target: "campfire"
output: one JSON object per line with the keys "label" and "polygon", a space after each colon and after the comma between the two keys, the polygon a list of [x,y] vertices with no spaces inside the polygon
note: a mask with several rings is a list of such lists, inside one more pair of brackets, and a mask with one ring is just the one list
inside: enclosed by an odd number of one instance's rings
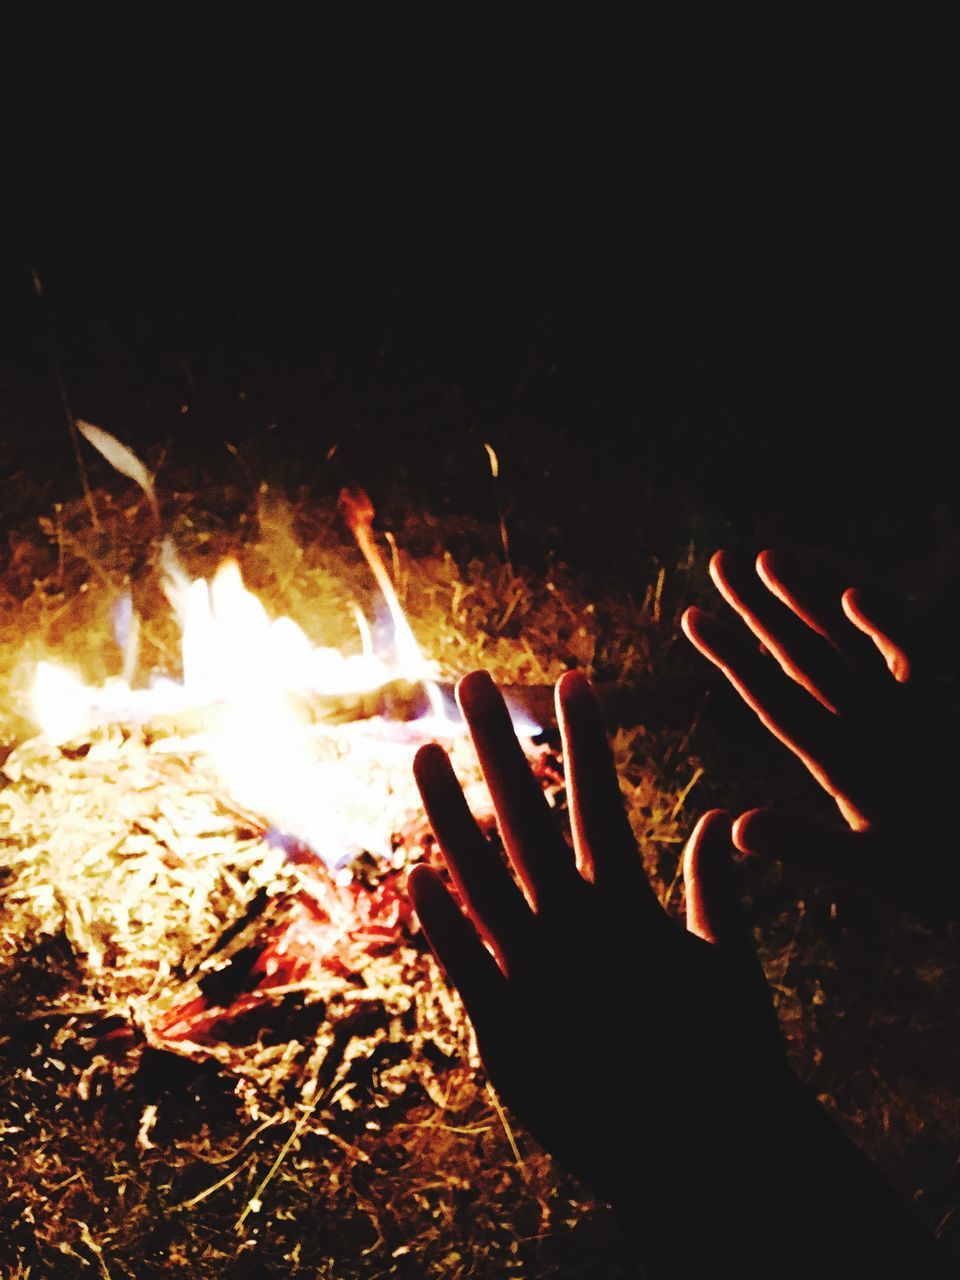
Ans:
{"label": "campfire", "polygon": [[[139,619],[127,592],[113,606],[114,634],[123,672],[96,686],[63,664],[40,660],[30,688],[30,708],[40,732],[7,759],[6,774],[14,782],[37,780],[45,768],[93,784],[79,788],[90,808],[78,810],[74,789],[69,813],[84,824],[104,808],[116,815],[106,838],[124,871],[97,918],[92,898],[81,893],[66,904],[71,931],[95,973],[108,964],[115,928],[149,927],[153,911],[148,896],[159,870],[144,852],[158,840],[167,873],[172,862],[188,881],[204,862],[198,844],[215,859],[225,840],[236,840],[246,856],[245,886],[237,882],[233,910],[221,901],[214,913],[222,930],[212,950],[195,966],[201,994],[155,1018],[144,1011],[139,1024],[152,1042],[210,1042],[232,1022],[326,967],[355,974],[371,950],[397,945],[413,923],[397,878],[430,842],[412,775],[412,755],[423,741],[441,739],[457,760],[479,814],[490,811],[489,799],[466,743],[449,680],[441,686],[439,664],[423,655],[372,534],[374,508],[365,492],[344,490],[337,505],[381,593],[383,616],[370,621],[355,603],[356,646],[353,652],[315,643],[289,616],[274,617],[245,585],[237,559],[224,558],[210,580],[187,575],[169,538],[161,543],[162,588],[180,629],[181,675],[138,678]],[[178,782],[207,800],[200,816],[169,812]],[[543,758],[531,740],[540,728],[520,714],[516,717],[533,759]]]}

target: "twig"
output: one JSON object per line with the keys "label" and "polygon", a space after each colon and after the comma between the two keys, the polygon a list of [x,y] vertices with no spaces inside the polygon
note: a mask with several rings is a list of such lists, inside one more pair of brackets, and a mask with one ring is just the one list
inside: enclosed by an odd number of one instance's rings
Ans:
{"label": "twig", "polygon": [[405,594],[403,588],[401,574],[401,565],[398,544],[395,536],[391,531],[385,530],[384,536],[391,549],[393,580],[398,597],[402,601]]}
{"label": "twig", "polygon": [[101,1280],[111,1280],[111,1276],[107,1265],[102,1246],[95,1240],[87,1223],[79,1220],[74,1220],[79,1230],[81,1240],[95,1255],[101,1275]]}
{"label": "twig", "polygon": [[797,915],[790,940],[780,959],[780,968],[775,980],[772,984],[781,989],[785,990],[785,980],[795,952],[801,926],[805,916],[805,904],[802,900],[797,903]]}
{"label": "twig", "polygon": [[228,1184],[240,1173],[256,1160],[256,1153],[252,1153],[247,1159],[215,1183],[189,1199],[173,1207],[177,1210],[191,1209],[217,1191]]}
{"label": "twig", "polygon": [[487,1091],[505,1133],[516,1163],[525,1181],[526,1179],[526,1167],[518,1147],[510,1124],[492,1085],[487,1081]]}
{"label": "twig", "polygon": [[242,1231],[246,1219],[251,1213],[259,1210],[263,1193],[291,1149],[304,1130],[310,1118],[322,1099],[327,1096],[326,1090],[318,1094],[299,1116],[294,1127],[271,1166],[248,1201],[234,1228],[238,1232]]}
{"label": "twig", "polygon": [[670,820],[676,820],[689,794],[704,773],[704,767],[697,767],[690,779],[680,794],[675,804],[670,816]]}
{"label": "twig", "polygon": [[652,617],[654,622],[659,623],[661,620],[662,596],[665,583],[666,569],[661,567],[658,573],[653,599],[652,612]]}

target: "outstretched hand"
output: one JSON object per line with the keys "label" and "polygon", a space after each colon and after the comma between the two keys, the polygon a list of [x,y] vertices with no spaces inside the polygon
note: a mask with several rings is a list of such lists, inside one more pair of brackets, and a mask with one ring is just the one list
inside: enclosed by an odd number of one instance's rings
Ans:
{"label": "outstretched hand", "polygon": [[[728,815],[716,810],[701,818],[685,849],[686,926],[666,913],[649,885],[626,814],[599,708],[583,674],[568,672],[556,688],[572,831],[571,848],[524,757],[502,699],[488,675],[477,671],[461,680],[457,693],[493,801],[506,857],[480,833],[443,749],[433,743],[421,749],[414,764],[417,782],[452,879],[452,893],[436,870],[418,865],[408,880],[412,900],[432,948],[465,1002],[491,1082],[522,1125],[596,1193],[609,1201],[657,1274],[688,1277],[733,1264],[745,1274],[806,1274],[807,1258],[795,1272],[788,1264],[803,1228],[803,1250],[847,1253],[843,1236],[860,1214],[859,1191],[846,1191],[827,1209],[820,1160],[837,1169],[851,1158],[845,1139],[819,1132],[825,1118],[788,1070],[770,998],[737,900]],[[873,1181],[857,1164],[851,1187]]]}
{"label": "outstretched hand", "polygon": [[[465,1001],[491,1081],[528,1130],[591,1184],[612,1195],[635,1178],[639,1150],[656,1174],[676,1164],[677,1147],[725,1140],[726,1108],[716,1105],[728,1089],[758,1088],[784,1071],[780,1038],[756,957],[740,917],[729,855],[729,818],[716,811],[702,819],[687,849],[685,872],[691,930],[666,915],[648,882],[625,812],[598,707],[583,675],[569,672],[557,686],[558,717],[563,736],[573,832],[572,850],[524,757],[501,697],[487,674],[478,671],[462,680],[457,693],[494,805],[513,874],[475,824],[445,753],[436,744],[420,749],[414,768],[427,813],[469,917],[464,915],[435,871],[418,866],[409,877],[412,900],[431,944]],[[641,1098],[683,1098],[683,1122],[664,1106],[624,1123]]]}
{"label": "outstretched hand", "polygon": [[755,637],[754,642],[694,606],[685,611],[681,625],[690,642],[721,670],[765,726],[800,760],[836,804],[843,822],[829,825],[761,808],[742,814],[734,825],[733,838],[740,851],[796,861],[919,909],[954,910],[960,901],[960,862],[953,850],[954,825],[943,797],[951,793],[958,762],[956,746],[936,694],[912,665],[901,624],[890,618],[882,605],[854,586],[844,590],[810,582],[781,556],[764,550],[754,562],[728,551],[718,551],[710,561],[710,574],[721,595]]}

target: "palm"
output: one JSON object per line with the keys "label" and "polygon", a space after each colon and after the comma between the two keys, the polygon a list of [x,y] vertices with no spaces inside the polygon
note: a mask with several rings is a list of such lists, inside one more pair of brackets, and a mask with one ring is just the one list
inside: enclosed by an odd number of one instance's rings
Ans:
{"label": "palm", "polygon": [[[734,975],[705,942],[670,926],[654,944],[637,943],[630,931],[611,942],[611,930],[629,928],[627,922],[592,906],[592,927],[582,927],[583,913],[552,939],[539,938],[540,961],[518,980],[509,982],[496,1025],[477,1024],[478,1042],[492,1081],[505,1101],[533,1136],[602,1193],[614,1192],[608,1170],[622,1170],[616,1181],[632,1180],[648,1198],[655,1186],[679,1188],[690,1139],[725,1148],[731,1139],[728,1114],[717,1116],[718,1096],[745,1105],[748,1093],[756,1095],[772,1062],[780,1063],[780,1048],[773,1036],[757,1045],[757,1002],[729,991]],[[704,1061],[711,1064],[711,1089],[706,1095],[700,1089]],[[671,1099],[690,1099],[680,1125]],[[625,1172],[641,1151],[645,1160],[631,1173]],[[600,958],[599,979],[588,957]],[[776,1032],[763,1013],[759,1025]]]}
{"label": "palm", "polygon": [[[709,568],[718,590],[763,648],[692,607],[683,616],[683,629],[694,645],[721,670],[770,731],[796,755],[836,803],[845,825],[826,827],[773,811],[750,811],[734,827],[734,839],[743,851],[798,859],[829,873],[923,906],[957,903],[960,887],[955,858],[940,855],[948,829],[939,800],[927,805],[922,799],[942,796],[955,772],[957,756],[947,720],[933,691],[914,670],[896,630],[857,590],[829,592],[811,587],[778,557],[763,551],[754,567],[729,552],[717,552]],[[938,860],[936,881],[905,872],[905,861],[919,849]]]}

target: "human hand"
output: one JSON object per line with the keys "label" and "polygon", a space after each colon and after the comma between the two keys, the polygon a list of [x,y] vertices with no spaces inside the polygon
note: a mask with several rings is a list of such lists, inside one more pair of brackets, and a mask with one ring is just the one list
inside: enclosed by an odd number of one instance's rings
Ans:
{"label": "human hand", "polygon": [[[432,743],[418,752],[414,774],[466,916],[436,871],[420,865],[410,873],[409,891],[429,941],[468,1009],[490,1079],[511,1111],[530,1133],[637,1227],[646,1247],[667,1247],[698,1196],[717,1210],[713,1233],[743,1228],[742,1216],[722,1208],[717,1186],[730,1186],[731,1171],[781,1106],[790,1084],[776,1018],[737,898],[727,816],[718,810],[702,817],[684,851],[687,927],[665,913],[649,884],[628,822],[598,705],[583,674],[568,672],[556,686],[573,836],[571,849],[525,759],[499,692],[485,672],[475,672],[461,680],[457,693],[495,808],[510,867],[478,830],[443,749]],[[744,1196],[754,1174],[739,1185]]]}
{"label": "human hand", "polygon": [[692,644],[720,670],[770,731],[795,754],[836,804],[844,823],[828,825],[774,810],[754,809],[738,817],[733,829],[734,842],[741,851],[796,862],[922,910],[955,910],[960,898],[960,862],[951,847],[952,824],[944,797],[951,794],[958,762],[955,740],[936,692],[914,668],[904,642],[904,629],[879,602],[854,586],[844,590],[810,582],[781,556],[765,549],[754,562],[728,551],[718,551],[710,561],[710,574],[721,595],[765,650],[696,607],[686,609],[681,626]]}
{"label": "human hand", "polygon": [[594,1192],[609,1201],[643,1261],[658,1276],[689,1280],[711,1274],[780,1280],[942,1277],[951,1274],[936,1246],[788,1069],[768,992],[737,900],[728,815],[716,810],[702,816],[684,850],[685,926],[662,909],[646,877],[625,811],[599,708],[583,674],[568,672],[555,688],[573,839],[568,844],[524,756],[501,696],[487,674],[476,671],[459,682],[457,696],[490,792],[506,857],[481,834],[443,750],[436,743],[421,748],[414,763],[416,779],[453,883],[452,893],[438,872],[421,864],[410,871],[409,893],[431,946],[467,1008],[490,1080],[520,1123]]}

